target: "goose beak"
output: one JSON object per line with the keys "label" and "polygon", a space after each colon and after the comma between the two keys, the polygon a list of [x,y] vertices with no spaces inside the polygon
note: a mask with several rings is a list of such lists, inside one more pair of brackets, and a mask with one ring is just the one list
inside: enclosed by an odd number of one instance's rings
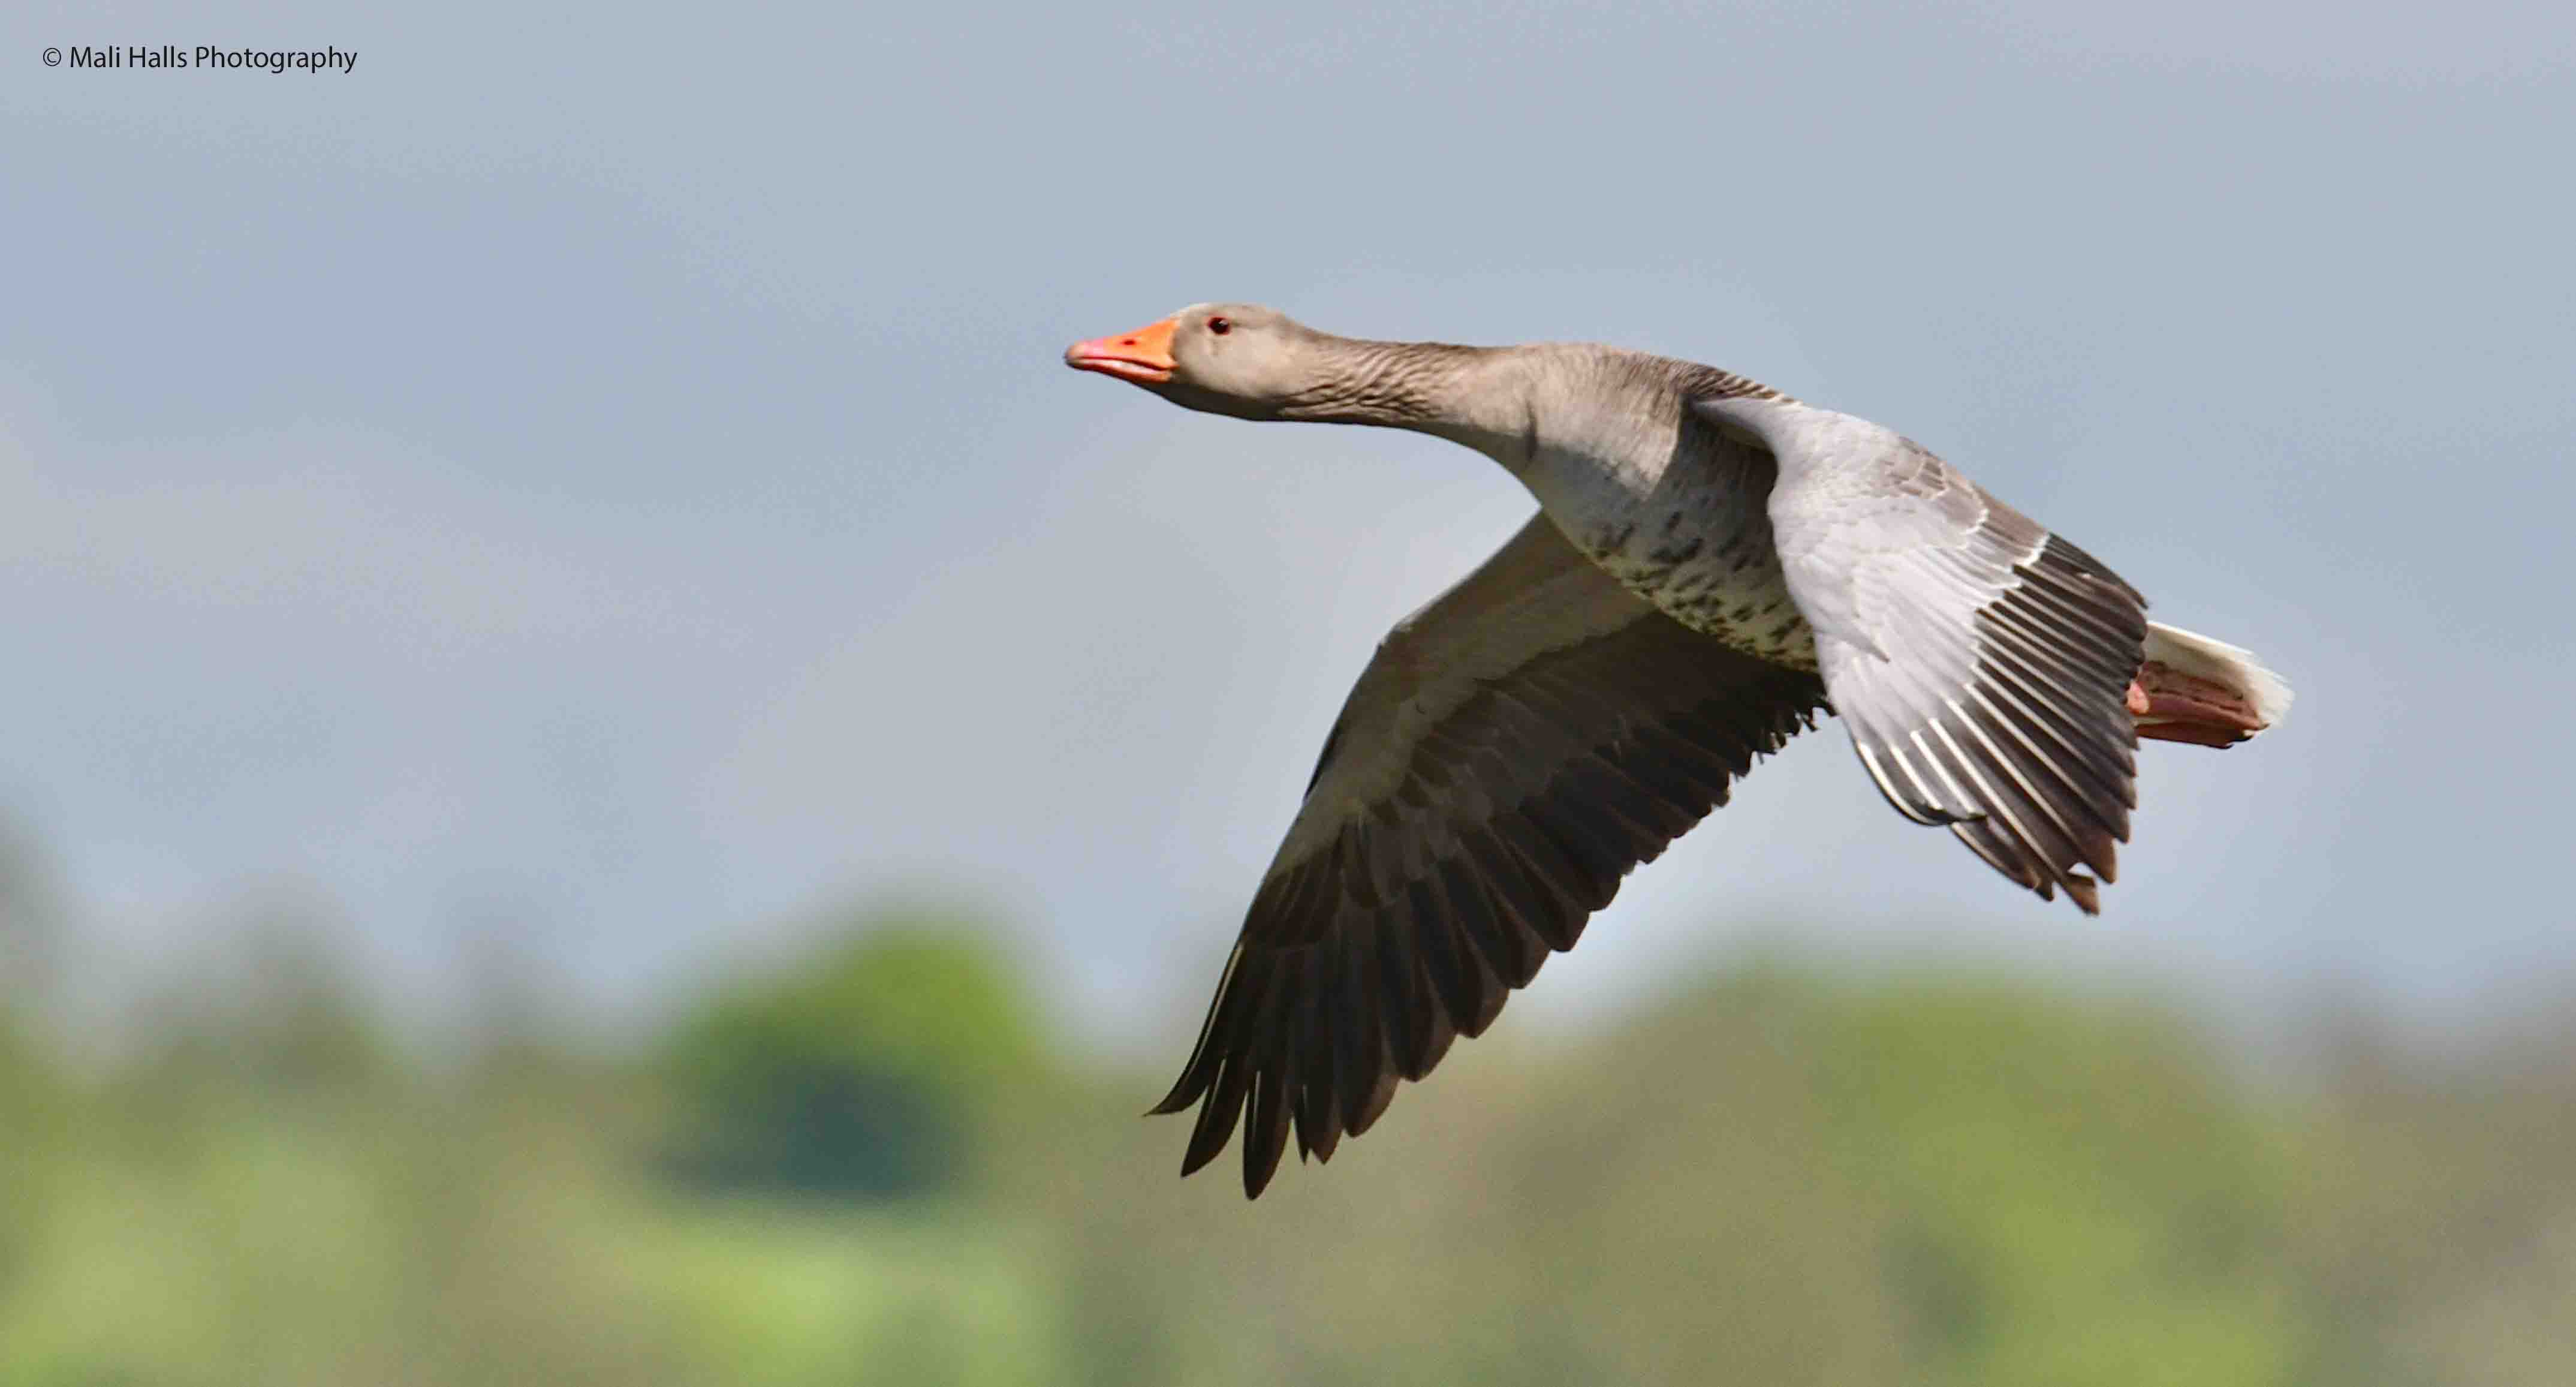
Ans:
{"label": "goose beak", "polygon": [[1074,369],[1092,371],[1141,384],[1170,382],[1177,365],[1170,351],[1177,320],[1168,318],[1129,332],[1079,342],[1065,350],[1064,361]]}

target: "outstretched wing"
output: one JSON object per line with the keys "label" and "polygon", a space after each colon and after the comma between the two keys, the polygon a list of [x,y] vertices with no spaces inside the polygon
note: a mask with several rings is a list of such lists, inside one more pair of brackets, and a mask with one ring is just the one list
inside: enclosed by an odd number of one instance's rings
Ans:
{"label": "outstretched wing", "polygon": [[1744,399],[1699,401],[1702,413],[1756,433],[1780,459],[1780,478],[1768,505],[1789,590],[1816,633],[1821,674],[1865,767],[1894,807],[1919,823],[1944,824],[1998,871],[2049,899],[2060,885],[2086,914],[2098,912],[2098,883],[2116,880],[2116,844],[2127,841],[2134,791],[2136,730],[2126,696],[2144,655],[2145,599],[2104,565],[1991,496],[1933,454],[1881,427],[1786,400]]}
{"label": "outstretched wing", "polygon": [[1342,1136],[1362,1133],[1390,1102],[1397,1081],[1426,1076],[1458,1035],[1478,1035],[1552,950],[1568,949],[1625,875],[1726,800],[1731,780],[1811,721],[1824,693],[1814,675],[1756,662],[1670,620],[1580,556],[1541,514],[1463,581],[1397,626],[1379,647],[1334,724],[1302,806],[1255,896],[1190,1060],[1156,1113],[1200,1106],[1182,1173],[1211,1161],[1245,1119],[1244,1187],[1256,1197],[1274,1172],[1292,1128],[1301,1154],[1328,1159]]}

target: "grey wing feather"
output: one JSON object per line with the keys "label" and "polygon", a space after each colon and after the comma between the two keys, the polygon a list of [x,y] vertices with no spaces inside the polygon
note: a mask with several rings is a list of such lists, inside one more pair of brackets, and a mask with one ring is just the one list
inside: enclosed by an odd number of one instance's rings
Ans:
{"label": "grey wing feather", "polygon": [[2061,886],[2087,914],[2098,911],[2098,883],[2116,880],[2116,845],[2127,841],[2134,796],[2136,728],[2125,697],[2144,655],[2145,600],[2106,566],[1999,501],[1929,452],[1879,427],[1794,403],[1754,401],[1702,407],[1758,433],[1782,460],[1770,510],[1789,590],[1816,630],[1820,671],[1862,763],[1893,806],[1915,822],[1945,825],[1993,868],[2047,899]]}
{"label": "grey wing feather", "polygon": [[1293,1135],[1301,1155],[1329,1158],[1342,1136],[1362,1133],[1389,1103],[1398,1079],[1422,1079],[1459,1035],[1478,1035],[1550,952],[1569,948],[1624,876],[1726,800],[1731,781],[1811,719],[1824,694],[1814,675],[1757,662],[1673,622],[1583,559],[1541,515],[1463,581],[1397,626],[1376,652],[1338,717],[1301,808],[1253,900],[1190,1059],[1157,1113],[1199,1106],[1183,1173],[1211,1161],[1243,1125],[1245,1189],[1258,1195]]}

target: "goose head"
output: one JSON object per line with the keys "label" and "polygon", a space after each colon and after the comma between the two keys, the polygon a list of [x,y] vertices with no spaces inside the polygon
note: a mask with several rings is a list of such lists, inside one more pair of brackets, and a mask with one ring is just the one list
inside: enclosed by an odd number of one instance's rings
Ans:
{"label": "goose head", "polygon": [[1247,304],[1198,304],[1138,329],[1075,343],[1063,355],[1068,366],[1125,380],[1186,408],[1250,419],[1277,419],[1284,408],[1327,387],[1336,373],[1335,341],[1267,307]]}

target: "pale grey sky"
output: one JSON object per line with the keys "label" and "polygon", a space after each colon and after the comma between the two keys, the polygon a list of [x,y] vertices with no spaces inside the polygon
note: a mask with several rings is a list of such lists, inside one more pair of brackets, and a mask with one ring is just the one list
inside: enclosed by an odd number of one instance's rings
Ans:
{"label": "pale grey sky", "polygon": [[[2340,6],[1780,6],[1294,5],[1238,16],[1152,0],[1017,8],[795,6],[764,17],[458,4],[395,21],[325,6],[16,6],[0,22],[0,242],[12,271],[0,342],[0,808],[50,846],[102,949],[164,957],[248,885],[293,880],[343,905],[386,977],[426,983],[497,918],[604,1004],[649,996],[855,892],[960,889],[1013,914],[1102,1034],[1182,1027],[1194,1015],[1339,699],[1385,626],[1480,557],[1530,506],[1490,464],[1427,439],[1199,418],[1056,363],[1061,345],[1207,298],[1259,298],[1336,331],[1458,340],[1600,338],[1717,363],[1903,429],[2120,568],[2168,620],[2253,647],[2300,687],[2294,720],[2247,750],[2148,749],[2137,840],[2101,922],[2019,896],[1953,844],[1887,813],[1834,732],[1804,739],[1630,890],[1537,991],[1573,1009],[1627,990],[1712,942],[1796,924],[1859,947],[1963,947],[2166,970],[2217,988],[2350,976],[2436,1005],[2576,961],[2557,871],[2576,756],[2566,717],[2576,275],[2569,262],[2576,21],[2519,3],[2367,17]],[[165,44],[355,49],[346,75],[47,69],[45,46]]]}

